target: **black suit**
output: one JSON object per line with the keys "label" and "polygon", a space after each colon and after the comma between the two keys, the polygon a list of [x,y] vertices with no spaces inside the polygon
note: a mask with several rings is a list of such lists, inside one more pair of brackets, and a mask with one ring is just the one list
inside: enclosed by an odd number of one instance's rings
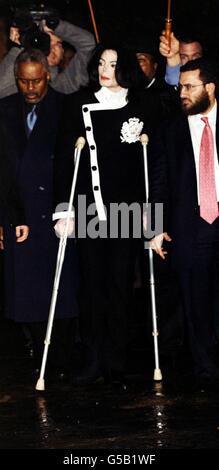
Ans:
{"label": "black suit", "polygon": [[[211,226],[200,217],[197,195],[196,169],[192,143],[188,122],[184,116],[179,115],[176,119],[163,128],[152,147],[150,163],[150,198],[152,202],[164,202],[164,231],[167,231],[172,238],[171,249],[171,257],[173,268],[177,274],[181,290],[186,320],[186,325],[196,373],[202,375],[216,375],[218,372],[215,361],[215,348],[217,340],[214,325],[215,308],[219,308],[216,285],[219,272],[219,217]],[[219,121],[217,117],[217,149],[219,142]]]}
{"label": "black suit", "polygon": [[178,91],[174,87],[167,84],[164,79],[154,77],[154,81],[152,80],[150,84],[145,89],[145,93],[150,96],[150,98],[154,99],[159,101],[160,107],[160,117],[162,120],[167,119],[174,115],[179,111],[180,107],[180,100]]}

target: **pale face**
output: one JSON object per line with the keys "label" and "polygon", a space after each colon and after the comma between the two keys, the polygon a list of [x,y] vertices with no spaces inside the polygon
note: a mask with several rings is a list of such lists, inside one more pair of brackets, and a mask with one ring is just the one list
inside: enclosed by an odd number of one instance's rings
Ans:
{"label": "pale face", "polygon": [[180,42],[179,49],[181,64],[183,65],[189,61],[192,60],[194,60],[201,57],[203,53],[201,44],[198,42],[186,43]]}
{"label": "pale face", "polygon": [[116,92],[121,90],[121,86],[117,83],[115,75],[115,71],[117,60],[117,52],[113,50],[105,50],[102,54],[99,63],[98,68],[99,80],[100,86],[106,87],[112,91]]}

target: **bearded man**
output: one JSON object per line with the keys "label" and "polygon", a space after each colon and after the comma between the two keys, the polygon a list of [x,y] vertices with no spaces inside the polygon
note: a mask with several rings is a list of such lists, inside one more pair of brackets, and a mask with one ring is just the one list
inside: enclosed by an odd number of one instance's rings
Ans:
{"label": "bearded man", "polygon": [[213,381],[219,378],[219,370],[216,353],[218,339],[216,330],[215,313],[219,309],[218,292],[219,264],[219,219],[218,215],[219,187],[219,165],[218,161],[219,129],[219,119],[217,107],[216,93],[218,84],[213,65],[203,59],[197,59],[184,64],[180,70],[180,94],[182,113],[163,128],[152,147],[150,166],[150,198],[152,203],[164,202],[164,226],[162,234],[157,234],[151,243],[152,247],[164,260],[167,254],[165,243],[169,242],[172,265],[179,283],[184,309],[184,323],[192,359],[193,371],[199,383]]}

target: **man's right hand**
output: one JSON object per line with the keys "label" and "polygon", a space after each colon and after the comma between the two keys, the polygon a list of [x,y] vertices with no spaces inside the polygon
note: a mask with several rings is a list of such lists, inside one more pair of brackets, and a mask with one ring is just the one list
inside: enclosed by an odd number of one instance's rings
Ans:
{"label": "man's right hand", "polygon": [[165,31],[162,31],[162,33],[160,37],[159,51],[161,55],[167,58],[167,61],[168,65],[173,66],[180,64],[179,46],[179,42],[177,38],[175,36],[173,32],[171,34],[171,40],[170,45],[169,47],[169,42],[165,35]]}
{"label": "man's right hand", "polygon": [[163,259],[165,259],[165,255],[167,255],[167,251],[164,250],[162,244],[163,246],[163,241],[165,240],[169,242],[173,240],[171,238],[166,231],[163,233],[158,235],[153,238],[150,242],[150,248],[151,248]]}
{"label": "man's right hand", "polygon": [[[61,218],[63,219],[59,219],[54,227],[56,234],[58,237],[62,237],[64,234],[66,226],[67,220],[67,218]],[[75,226],[74,222],[74,218],[70,218],[67,232],[67,236],[70,237],[72,234],[73,236]]]}
{"label": "man's right hand", "polygon": [[54,31],[50,28],[47,26],[46,21],[45,19],[40,22],[40,27],[42,31],[48,34],[54,34]]}

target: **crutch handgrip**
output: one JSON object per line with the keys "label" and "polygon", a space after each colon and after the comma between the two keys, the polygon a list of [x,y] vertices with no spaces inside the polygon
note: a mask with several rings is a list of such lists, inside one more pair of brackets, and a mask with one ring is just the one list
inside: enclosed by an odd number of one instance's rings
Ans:
{"label": "crutch handgrip", "polygon": [[83,138],[82,136],[78,138],[75,144],[75,147],[79,149],[79,148],[82,149],[83,149],[84,146],[86,141],[84,137]]}
{"label": "crutch handgrip", "polygon": [[142,134],[140,137],[140,141],[142,145],[147,145],[149,141],[148,135],[146,134]]}

